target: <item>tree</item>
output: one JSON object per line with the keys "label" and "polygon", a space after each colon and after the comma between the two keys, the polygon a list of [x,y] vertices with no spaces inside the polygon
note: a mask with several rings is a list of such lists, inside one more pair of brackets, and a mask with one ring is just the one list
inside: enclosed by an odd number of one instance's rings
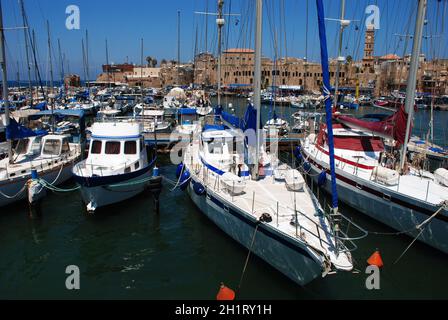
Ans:
{"label": "tree", "polygon": [[166,59],[162,59],[161,61],[161,65],[166,65],[167,64],[167,60]]}
{"label": "tree", "polygon": [[148,56],[147,58],[146,56],[147,65],[150,66],[151,66],[151,64],[153,60],[154,59],[150,56]]}
{"label": "tree", "polygon": [[349,64],[351,64],[353,60],[352,56],[350,55],[348,55],[346,59],[346,62]]}
{"label": "tree", "polygon": [[154,58],[152,61],[152,67],[155,68],[156,67],[158,63],[157,59]]}

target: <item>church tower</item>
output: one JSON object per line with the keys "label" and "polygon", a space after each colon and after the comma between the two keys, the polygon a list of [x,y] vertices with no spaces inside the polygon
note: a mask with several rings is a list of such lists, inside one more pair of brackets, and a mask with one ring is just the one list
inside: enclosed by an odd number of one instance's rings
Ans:
{"label": "church tower", "polygon": [[369,25],[367,28],[365,36],[365,42],[364,53],[363,64],[364,68],[368,69],[372,67],[373,67],[374,61],[374,54],[375,36],[375,32],[374,25]]}

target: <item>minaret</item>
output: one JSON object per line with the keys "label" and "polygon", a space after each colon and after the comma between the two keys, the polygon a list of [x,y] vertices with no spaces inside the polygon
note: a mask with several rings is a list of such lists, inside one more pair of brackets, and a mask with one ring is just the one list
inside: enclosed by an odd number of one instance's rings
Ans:
{"label": "minaret", "polygon": [[372,24],[367,27],[367,28],[365,36],[365,45],[364,52],[363,65],[366,69],[372,67],[373,67],[374,59],[374,54],[375,36],[375,32],[374,25]]}

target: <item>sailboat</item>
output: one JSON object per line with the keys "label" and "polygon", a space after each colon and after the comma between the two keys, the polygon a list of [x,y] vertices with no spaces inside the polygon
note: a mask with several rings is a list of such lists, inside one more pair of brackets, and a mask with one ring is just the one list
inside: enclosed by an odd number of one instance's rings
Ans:
{"label": "sailboat", "polygon": [[[444,252],[448,253],[448,178],[448,170],[439,168],[434,175],[427,171],[408,164],[406,160],[407,154],[407,143],[410,137],[418,61],[421,44],[423,22],[426,9],[426,0],[419,0],[419,5],[411,65],[408,81],[408,91],[406,95],[406,107],[402,105],[396,113],[380,121],[372,122],[344,115],[335,115],[333,119],[336,123],[334,128],[334,144],[336,164],[337,187],[341,200],[363,213],[395,229]],[[310,134],[302,143],[302,153],[304,160],[310,164],[311,176],[316,180],[318,175],[323,173],[327,175],[330,171],[330,131],[327,126],[322,126],[318,135]],[[402,146],[400,156],[385,152],[383,139],[392,139]],[[327,191],[334,192],[329,182],[324,186]]]}
{"label": "sailboat", "polygon": [[[305,285],[314,279],[325,275],[331,270],[349,271],[353,269],[351,254],[342,241],[346,236],[334,231],[334,226],[307,185],[299,171],[280,161],[274,152],[268,153],[261,145],[260,111],[261,89],[261,41],[262,19],[262,0],[257,0],[256,8],[257,16],[255,66],[255,85],[254,104],[249,104],[242,127],[238,130],[221,120],[211,124],[205,124],[202,131],[186,148],[182,164],[178,168],[180,187],[188,190],[188,194],[199,210],[228,235],[299,285]],[[253,134],[248,143],[241,129]]]}
{"label": "sailboat", "polygon": [[78,140],[74,141],[71,135],[57,133],[53,125],[50,133],[45,130],[32,130],[20,124],[10,117],[8,94],[8,87],[2,9],[0,2],[0,41],[3,94],[3,99],[5,103],[5,112],[2,116],[5,128],[8,147],[8,156],[0,161],[0,206],[4,206],[26,198],[27,182],[31,179],[41,179],[54,186],[61,184],[71,178],[71,170],[74,164],[80,159],[82,152],[82,145],[84,141],[83,129],[84,117],[82,111],[72,112],[68,115],[65,111],[43,111],[32,116],[36,120],[45,117],[49,118],[70,116],[78,118],[81,134]]}

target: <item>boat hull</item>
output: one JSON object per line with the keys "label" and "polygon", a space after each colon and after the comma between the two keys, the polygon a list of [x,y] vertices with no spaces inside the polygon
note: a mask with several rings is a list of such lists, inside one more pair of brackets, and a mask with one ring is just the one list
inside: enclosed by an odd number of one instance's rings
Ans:
{"label": "boat hull", "polygon": [[[64,165],[62,172],[60,167],[44,172],[38,172],[39,178],[40,178],[54,185],[58,185],[67,181],[72,177],[73,162]],[[9,196],[13,196],[19,193],[20,191],[25,185],[30,178],[31,180],[31,175],[22,177],[4,182],[0,184],[0,191],[4,194]],[[27,191],[26,189],[16,197],[12,198],[6,197],[0,193],[0,207],[5,206],[24,199],[27,197]]]}
{"label": "boat hull", "polygon": [[[432,205],[423,205],[416,199],[411,199],[401,196],[397,193],[369,184],[368,186],[364,180],[337,170],[337,177],[338,195],[340,200],[362,213],[400,232],[408,231],[404,233],[414,238],[421,232],[414,227],[419,224],[430,218],[440,207]],[[422,233],[417,239],[445,253],[448,253],[448,211],[442,208],[442,211],[430,221]],[[324,168],[322,164],[311,161],[311,176],[313,177],[314,183],[318,184],[319,174]],[[327,170],[327,180],[324,187],[327,192],[331,194],[331,177]]]}
{"label": "boat hull", "polygon": [[[323,263],[317,255],[305,246],[297,242],[278,232],[267,224],[260,224],[252,248],[252,252],[266,262],[281,272],[296,283],[303,286],[315,279],[322,276],[323,270]],[[232,238],[248,249],[250,248],[257,223],[255,219],[237,208],[227,208],[224,203],[208,191],[205,195],[197,195],[191,183],[189,183],[188,192],[192,200],[201,211],[205,215],[223,231]]]}
{"label": "boat hull", "polygon": [[[124,201],[136,196],[145,190],[151,182],[147,181],[153,166],[151,166],[141,171],[141,174],[131,177],[132,178],[122,180],[118,182],[90,186],[86,185],[81,185],[81,195],[84,202],[87,206],[87,211],[94,211],[101,207],[103,207]],[[77,177],[76,180],[80,181],[83,178]],[[145,181],[142,182],[143,178]]]}

